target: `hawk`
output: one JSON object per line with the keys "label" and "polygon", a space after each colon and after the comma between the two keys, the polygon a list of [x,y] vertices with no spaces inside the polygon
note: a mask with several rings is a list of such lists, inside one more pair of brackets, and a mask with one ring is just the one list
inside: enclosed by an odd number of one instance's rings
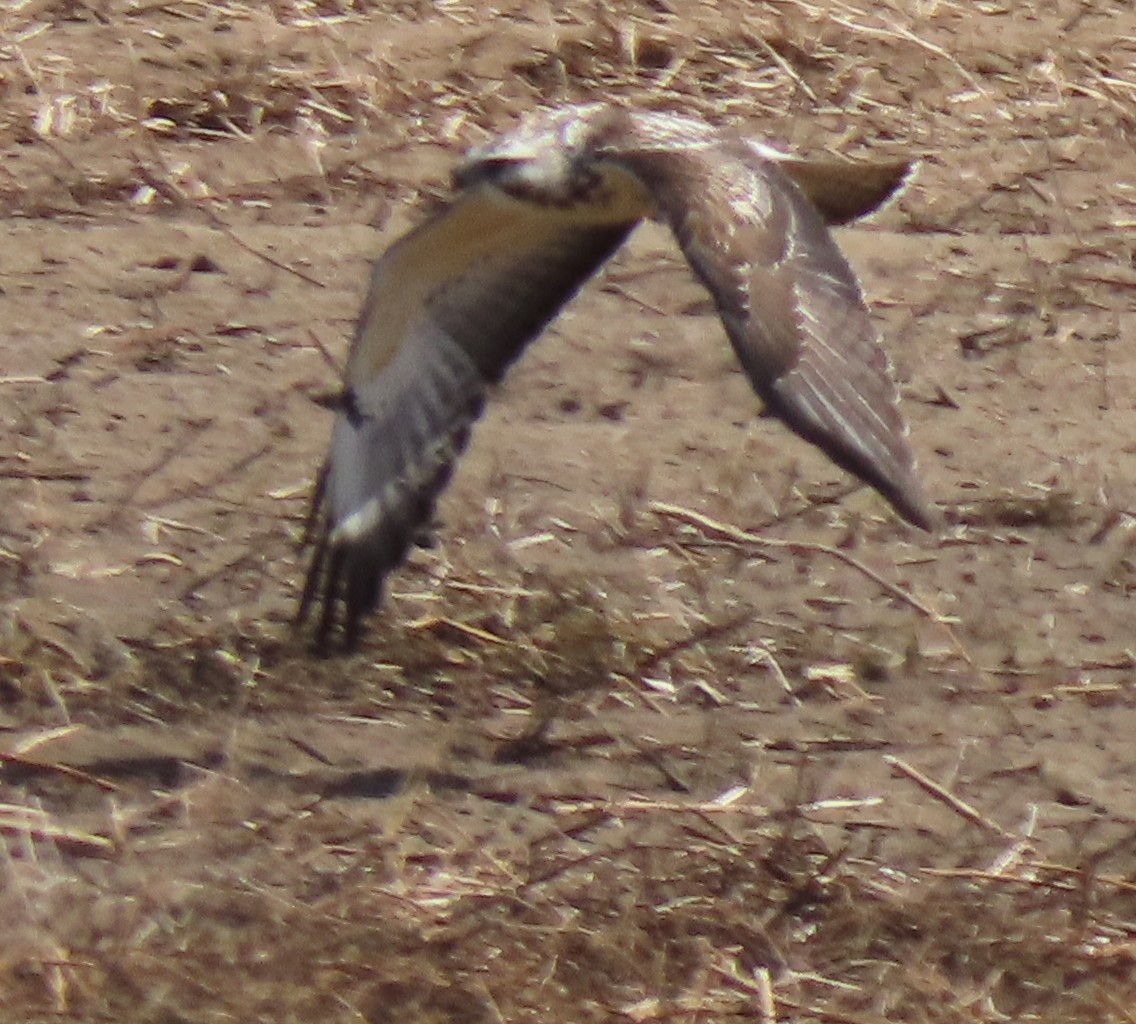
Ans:
{"label": "hawk", "polygon": [[455,173],[453,201],[393,244],[375,263],[351,349],[329,451],[318,480],[308,534],[315,547],[297,618],[301,623],[318,609],[317,647],[341,630],[348,647],[358,639],[361,618],[379,603],[385,576],[400,564],[429,517],[486,399],[487,390],[645,218],[668,223],[693,272],[710,293],[737,356],[755,391],[774,415],[848,471],[875,487],[911,524],[930,530],[934,517],[921,492],[890,369],[855,276],[827,229],[874,211],[901,187],[910,172],[906,161],[874,165],[799,159],[760,141],[694,118],[596,103],[531,114],[516,129],[471,152]]}

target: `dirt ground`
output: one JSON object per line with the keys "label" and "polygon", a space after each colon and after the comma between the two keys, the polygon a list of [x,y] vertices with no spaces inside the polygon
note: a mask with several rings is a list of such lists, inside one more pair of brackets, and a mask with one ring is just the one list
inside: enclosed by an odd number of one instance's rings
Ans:
{"label": "dirt ground", "polygon": [[[0,11],[0,989],[0,1021],[693,1021],[1136,1021],[1136,275],[1136,14],[1128,0],[724,0],[292,2],[213,4],[190,0],[23,0]],[[925,483],[946,521],[937,536],[918,533],[757,409],[707,300],[663,230],[647,226],[507,378],[442,505],[436,547],[414,553],[357,655],[317,660],[289,627],[305,562],[296,545],[331,420],[318,397],[334,390],[369,263],[438,194],[457,156],[535,106],[598,98],[697,113],[817,152],[924,160],[911,190],[875,220],[840,233],[895,361]]]}

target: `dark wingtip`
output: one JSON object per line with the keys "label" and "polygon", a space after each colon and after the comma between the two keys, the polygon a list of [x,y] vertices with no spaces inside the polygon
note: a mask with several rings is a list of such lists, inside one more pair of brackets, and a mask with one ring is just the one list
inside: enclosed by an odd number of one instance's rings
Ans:
{"label": "dark wingtip", "polygon": [[914,460],[906,441],[906,430],[898,419],[894,432],[884,437],[884,452],[873,455],[853,438],[834,433],[825,425],[804,414],[785,394],[773,388],[759,389],[767,409],[798,435],[825,453],[836,465],[876,490],[903,520],[927,532],[936,532],[941,524],[938,513],[925,497],[916,470]]}
{"label": "dark wingtip", "polygon": [[837,450],[829,445],[821,444],[822,449],[840,466],[874,488],[889,504],[898,516],[909,524],[929,533],[937,532],[943,523],[938,512],[926,498],[916,473],[914,464],[904,460],[904,464],[885,467],[876,462],[865,459],[862,453],[856,451]]}
{"label": "dark wingtip", "polygon": [[318,605],[318,618],[312,630],[310,650],[322,658],[338,652],[350,653],[358,649],[362,633],[362,623],[367,614],[375,610],[381,602],[383,575],[372,571],[371,562],[352,567],[348,562],[353,553],[347,545],[333,544],[325,534],[316,543],[293,624],[296,630],[304,632]]}
{"label": "dark wingtip", "polygon": [[313,654],[325,657],[335,652],[334,639],[338,633],[342,639],[341,648],[345,653],[357,649],[361,635],[361,623],[364,616],[380,603],[383,578],[381,573],[355,570],[348,563],[349,551],[348,546],[331,541],[326,505],[329,465],[325,462],[317,475],[300,544],[300,550],[311,549],[311,556],[293,622],[293,629],[302,633],[318,611],[318,619],[312,631],[310,648]]}
{"label": "dark wingtip", "polygon": [[[313,550],[294,622],[295,628],[303,630],[311,618],[318,616],[313,632],[312,651],[327,656],[339,647],[344,653],[357,650],[363,635],[363,621],[381,605],[386,574],[404,563],[411,547],[432,515],[435,495],[451,472],[452,462],[437,467],[424,492],[405,494],[401,505],[392,505],[376,526],[362,536],[346,539],[334,538],[322,507],[314,513],[314,526],[309,529],[307,543]],[[317,485],[315,500],[323,502],[323,483]]]}
{"label": "dark wingtip", "polygon": [[943,523],[941,515],[925,498],[917,484],[912,481],[900,489],[891,488],[881,491],[900,517],[910,524],[929,533],[938,532]]}

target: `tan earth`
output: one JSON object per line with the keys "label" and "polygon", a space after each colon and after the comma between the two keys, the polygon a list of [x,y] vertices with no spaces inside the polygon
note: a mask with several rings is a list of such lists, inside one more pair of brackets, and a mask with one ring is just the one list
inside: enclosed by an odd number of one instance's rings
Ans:
{"label": "tan earth", "polygon": [[[1136,91],[1136,10],[1128,0],[852,0],[547,2],[23,0],[0,11],[0,508],[0,1021],[684,1022],[1136,1021]],[[646,227],[506,379],[440,509],[436,547],[414,553],[356,656],[316,659],[289,627],[305,565],[297,544],[331,416],[316,400],[334,390],[370,261],[444,191],[456,157],[536,106],[597,98],[691,113],[848,158],[923,157],[912,189],[875,220],[840,233],[896,365],[922,473],[945,526],[923,536],[773,421],[761,418],[708,302],[663,229]]]}

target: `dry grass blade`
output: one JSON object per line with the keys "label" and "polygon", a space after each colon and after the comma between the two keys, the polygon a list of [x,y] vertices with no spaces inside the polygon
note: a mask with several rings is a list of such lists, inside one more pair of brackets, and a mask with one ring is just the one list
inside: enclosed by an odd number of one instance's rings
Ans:
{"label": "dry grass blade", "polygon": [[30,772],[56,773],[71,780],[90,785],[107,792],[118,792],[121,788],[114,783],[67,765],[34,760],[15,754],[0,751],[0,765],[6,764]]}
{"label": "dry grass blade", "polygon": [[10,804],[0,804],[0,832],[27,838],[34,842],[44,842],[71,849],[78,853],[107,853],[114,849],[115,844],[111,839],[56,822],[47,812],[37,808]]}
{"label": "dry grass blade", "polygon": [[968,821],[998,836],[1008,837],[1009,833],[943,786],[933,781],[928,776],[901,759],[892,755],[884,755],[883,760],[902,775],[914,782],[921,789]]}

